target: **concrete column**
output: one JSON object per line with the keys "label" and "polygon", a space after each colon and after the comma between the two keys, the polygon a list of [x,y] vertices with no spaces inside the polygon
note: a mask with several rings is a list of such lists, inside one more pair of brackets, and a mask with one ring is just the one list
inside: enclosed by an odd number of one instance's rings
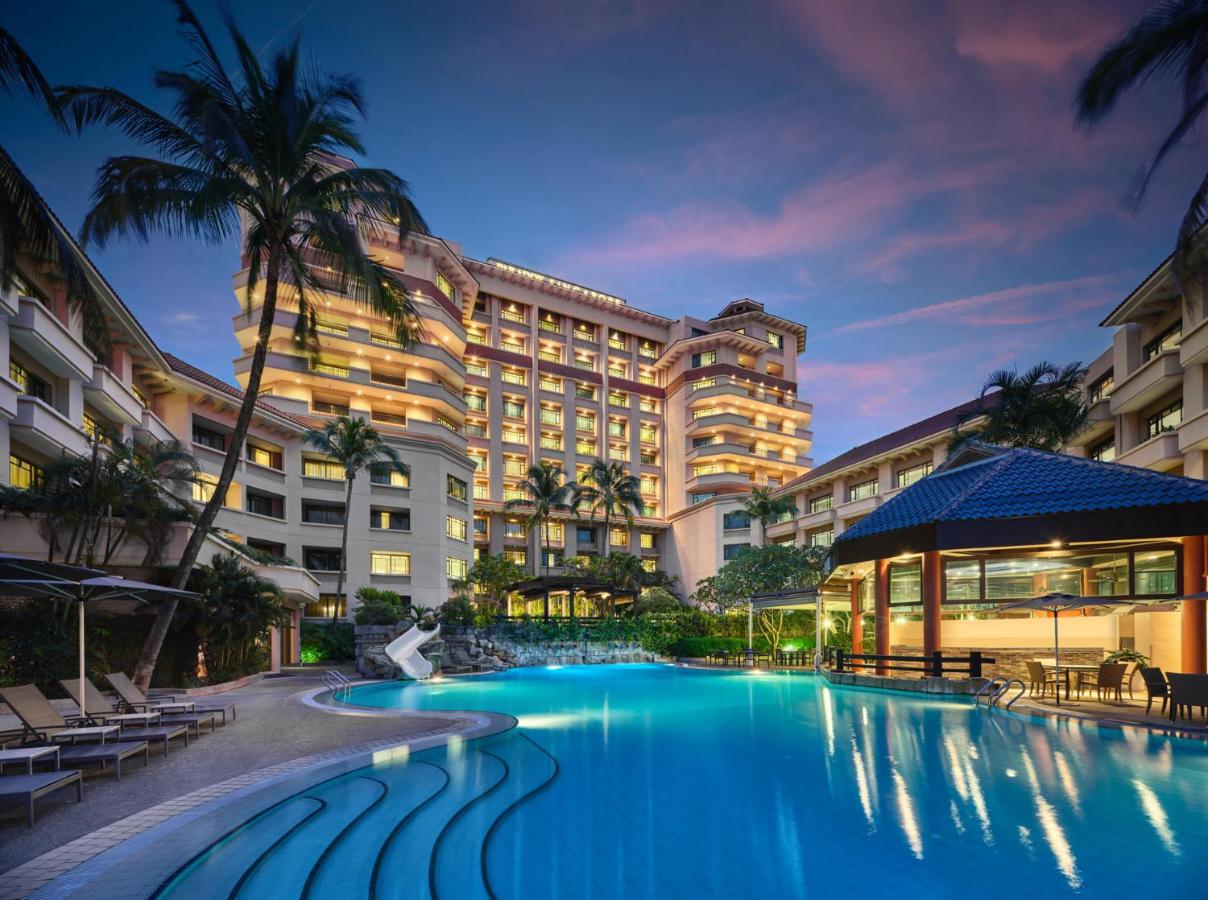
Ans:
{"label": "concrete column", "polygon": [[852,652],[852,654],[863,654],[863,615],[860,596],[860,582],[853,579],[850,584]]}
{"label": "concrete column", "polygon": [[[875,618],[874,622],[876,647],[874,652],[878,655],[889,655],[890,651],[889,571],[889,560],[876,560],[874,573],[875,583]],[[877,665],[877,675],[888,675],[890,671],[882,665]]]}
{"label": "concrete column", "polygon": [[941,620],[943,581],[941,554],[937,551],[927,551],[923,558],[921,586],[923,613],[923,653],[928,655],[941,649]]}
{"label": "concrete column", "polygon": [[[1184,673],[1208,673],[1208,620],[1205,600],[1184,600],[1181,609],[1181,668]],[[1205,591],[1204,555],[1204,538],[1200,536],[1190,536],[1182,538],[1183,569],[1183,580],[1182,589],[1184,594],[1199,593]]]}

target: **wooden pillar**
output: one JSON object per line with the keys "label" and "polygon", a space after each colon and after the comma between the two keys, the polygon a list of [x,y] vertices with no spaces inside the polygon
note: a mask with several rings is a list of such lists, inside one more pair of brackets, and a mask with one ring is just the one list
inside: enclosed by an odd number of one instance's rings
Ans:
{"label": "wooden pillar", "polygon": [[[1181,607],[1181,668],[1184,673],[1208,673],[1208,618],[1205,600],[1184,600]],[[1199,593],[1205,591],[1205,539],[1201,536],[1189,536],[1182,539],[1183,572],[1182,589],[1183,594]]]}
{"label": "wooden pillar", "polygon": [[[889,573],[889,560],[876,560],[874,573],[875,585],[875,615],[874,622],[876,647],[874,652],[878,655],[889,655],[890,651]],[[878,664],[877,675],[888,675],[889,671],[884,665]]]}
{"label": "wooden pillar", "polygon": [[860,581],[854,579],[850,584],[851,618],[852,653],[856,655],[863,653],[863,615],[860,594]]}
{"label": "wooden pillar", "polygon": [[923,652],[927,657],[941,649],[942,645],[941,634],[941,619],[943,582],[941,554],[937,551],[928,551],[923,555],[921,585],[923,613]]}

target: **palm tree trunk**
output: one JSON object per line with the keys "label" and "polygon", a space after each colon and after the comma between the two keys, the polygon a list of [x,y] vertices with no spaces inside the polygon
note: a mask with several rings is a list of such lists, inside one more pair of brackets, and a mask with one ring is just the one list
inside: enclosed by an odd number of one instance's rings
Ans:
{"label": "palm tree trunk", "polygon": [[610,524],[611,520],[610,510],[606,506],[604,514],[603,556],[607,558],[610,554],[611,536]]}
{"label": "palm tree trunk", "polygon": [[346,552],[349,522],[351,511],[352,492],[355,473],[346,472],[347,483],[345,513],[342,530],[340,567],[337,582],[336,598],[333,606],[332,625],[337,624],[339,617],[340,602],[342,595],[346,566]]}
{"label": "palm tree trunk", "polygon": [[548,517],[544,521],[544,541],[545,555],[543,561],[543,569],[546,575],[549,576],[549,554],[550,550],[549,527],[549,521]]}
{"label": "palm tree trunk", "polygon": [[[270,248],[267,263],[264,302],[246,390],[220,475],[212,496],[200,514],[177,566],[171,586],[177,589],[183,588],[196,561],[216,516],[221,507],[239,461],[258,395],[275,313],[281,262],[281,248],[275,245]],[[133,681],[142,691],[147,689],[179,600],[173,597],[160,604],[155,621],[147,637],[134,671]]]}

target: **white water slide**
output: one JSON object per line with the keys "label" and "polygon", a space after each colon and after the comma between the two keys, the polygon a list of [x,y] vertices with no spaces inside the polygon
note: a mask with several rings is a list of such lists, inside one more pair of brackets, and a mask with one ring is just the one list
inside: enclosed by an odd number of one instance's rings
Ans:
{"label": "white water slide", "polygon": [[418,680],[425,679],[431,676],[433,668],[432,663],[420,654],[419,648],[440,634],[439,624],[433,631],[422,631],[417,624],[384,647],[386,655],[399,667],[407,678]]}

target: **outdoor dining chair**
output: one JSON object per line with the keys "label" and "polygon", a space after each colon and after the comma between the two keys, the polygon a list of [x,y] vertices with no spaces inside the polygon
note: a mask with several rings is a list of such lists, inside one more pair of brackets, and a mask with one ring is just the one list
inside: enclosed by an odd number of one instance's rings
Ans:
{"label": "outdoor dining chair", "polygon": [[1090,676],[1094,682],[1086,686],[1097,688],[1099,702],[1103,702],[1105,693],[1113,694],[1117,702],[1123,702],[1122,691],[1124,676],[1128,665],[1124,663],[1105,663],[1100,664],[1098,672]]}
{"label": "outdoor dining chair", "polygon": [[1170,685],[1160,667],[1147,667],[1141,666],[1140,671],[1147,694],[1147,700],[1146,715],[1150,713],[1154,699],[1161,698],[1160,712],[1164,713],[1170,696]]}
{"label": "outdoor dining chair", "polygon": [[1199,707],[1202,714],[1208,713],[1208,675],[1177,673],[1170,673],[1168,677],[1170,688],[1170,699],[1171,721],[1175,721],[1185,711],[1186,718],[1192,718],[1192,708]]}
{"label": "outdoor dining chair", "polygon": [[1049,672],[1043,664],[1036,660],[1027,660],[1026,665],[1030,683],[1030,694],[1034,696],[1038,695],[1044,697],[1050,684],[1057,690],[1056,672]]}

